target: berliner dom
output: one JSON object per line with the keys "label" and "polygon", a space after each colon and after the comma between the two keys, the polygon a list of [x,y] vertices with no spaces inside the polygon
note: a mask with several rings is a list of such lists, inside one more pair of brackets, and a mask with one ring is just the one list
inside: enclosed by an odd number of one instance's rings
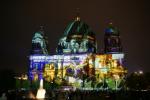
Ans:
{"label": "berliner dom", "polygon": [[108,26],[105,30],[104,39],[104,52],[97,53],[97,44],[96,38],[99,39],[89,26],[83,21],[81,19],[78,15],[74,20],[69,23],[63,33],[61,38],[58,40],[58,44],[56,50],[56,54],[54,55],[49,55],[48,52],[48,39],[45,35],[44,30],[41,30],[35,33],[32,39],[32,45],[31,52],[29,58],[29,79],[32,81],[37,81],[43,79],[44,81],[51,82],[55,83],[61,86],[72,86],[73,88],[80,89],[112,89],[110,90],[120,89],[123,87],[123,83],[125,80],[125,76],[127,72],[125,68],[123,63],[124,59],[124,54],[122,50],[122,48],[119,30],[111,23]]}

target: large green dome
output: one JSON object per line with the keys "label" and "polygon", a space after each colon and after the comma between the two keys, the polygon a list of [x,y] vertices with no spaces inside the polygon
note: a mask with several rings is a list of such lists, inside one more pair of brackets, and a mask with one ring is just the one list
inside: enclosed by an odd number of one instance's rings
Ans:
{"label": "large green dome", "polygon": [[96,51],[96,43],[95,34],[86,23],[80,20],[80,17],[76,17],[73,21],[69,23],[64,32],[64,33],[63,37],[59,40],[57,51],[58,54],[60,52],[61,54],[68,53],[86,53],[91,52],[95,53]]}
{"label": "large green dome", "polygon": [[76,17],[76,19],[69,23],[64,32],[64,35],[68,37],[66,38],[70,40],[71,39],[81,39],[85,37],[88,37],[94,40],[95,38],[95,33],[93,32],[92,31],[90,27],[84,22],[80,20],[80,17]]}

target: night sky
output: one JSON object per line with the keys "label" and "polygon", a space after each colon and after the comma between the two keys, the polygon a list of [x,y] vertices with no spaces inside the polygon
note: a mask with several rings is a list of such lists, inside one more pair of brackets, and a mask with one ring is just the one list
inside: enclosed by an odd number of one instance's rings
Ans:
{"label": "night sky", "polygon": [[150,71],[150,59],[149,61],[150,51],[150,4],[149,0],[17,0],[19,1],[11,0],[5,0],[0,3],[1,13],[1,18],[0,47],[0,70],[5,69],[11,69],[18,73],[23,72],[27,72],[28,64],[28,58],[31,46],[31,40],[34,33],[38,30],[40,25],[44,25],[46,34],[48,36],[49,44],[50,54],[54,54],[59,39],[63,34],[63,32],[68,23],[73,20],[76,15],[76,9],[79,8],[80,16],[83,21],[87,23],[96,34],[97,39],[98,43],[98,52],[102,51],[103,47],[104,30],[107,26],[109,20],[111,20],[115,26],[119,27],[123,48],[125,55],[125,65],[128,69],[130,73],[139,69],[145,71]]}

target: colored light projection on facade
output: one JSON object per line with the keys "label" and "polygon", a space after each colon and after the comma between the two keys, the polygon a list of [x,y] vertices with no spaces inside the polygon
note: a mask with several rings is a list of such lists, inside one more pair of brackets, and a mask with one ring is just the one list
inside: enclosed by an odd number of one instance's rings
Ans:
{"label": "colored light projection on facade", "polygon": [[[68,82],[68,85],[74,86],[78,88],[86,87],[89,88],[91,87],[91,83],[94,82],[95,86],[93,87],[97,87],[99,83],[100,85],[101,83],[101,89],[105,84],[109,85],[107,87],[114,89],[116,88],[116,80],[117,82],[117,87],[119,87],[121,81],[124,80],[124,74],[126,73],[122,65],[122,60],[124,56],[124,54],[110,54],[98,55],[88,54],[84,54],[76,55],[78,54],[75,54],[71,55],[64,55],[44,56],[30,56],[31,63],[31,68],[36,68],[32,70],[30,74],[30,78],[33,80],[39,80],[42,78],[49,82],[53,82],[56,81],[56,83],[61,84],[62,82],[62,80],[64,80]],[[84,84],[83,82],[84,80]]]}
{"label": "colored light projection on facade", "polygon": [[43,28],[41,25],[41,29],[37,32],[35,33],[32,39],[32,45],[31,54],[48,54],[47,45],[48,43],[47,38],[44,33]]}
{"label": "colored light projection on facade", "polygon": [[[76,88],[89,89],[93,88],[104,89],[116,89],[120,88],[124,81],[125,76],[127,72],[123,66],[124,53],[123,55],[122,50],[122,49],[120,41],[120,37],[118,31],[112,25],[107,28],[105,32],[105,40],[104,38],[105,46],[105,52],[101,54],[97,54],[97,45],[95,35],[91,30],[87,24],[78,19],[75,19],[74,21],[69,24],[64,33],[64,35],[59,41],[58,46],[56,49],[57,55],[47,55],[49,54],[44,52],[47,51],[46,45],[44,46],[46,43],[44,39],[44,35],[40,33],[43,37],[42,36],[42,41],[38,42],[39,40],[35,38],[36,34],[36,32],[33,38],[33,40],[37,40],[37,42],[32,41],[32,52],[29,59],[30,63],[29,72],[29,79],[33,81],[43,79],[48,82],[53,83],[60,84],[58,85],[72,86]],[[39,45],[38,43],[44,43],[43,45]],[[37,52],[35,51],[40,51],[42,52]],[[35,46],[35,44],[37,45],[39,46]],[[36,37],[39,38],[39,36]]]}
{"label": "colored light projection on facade", "polygon": [[57,50],[57,54],[65,54],[86,53],[96,53],[97,49],[95,34],[92,31],[87,24],[80,20],[79,21],[79,17],[78,16],[75,20],[70,23],[69,24],[66,28],[64,32],[64,33],[63,37],[59,40]]}
{"label": "colored light projection on facade", "polygon": [[[104,55],[96,55],[95,66],[95,74],[97,79],[96,80],[100,82],[107,83],[105,84],[109,86],[108,87],[112,89],[117,89],[115,88],[119,87],[121,81],[124,81],[126,71],[123,67],[122,60],[123,62],[124,54],[106,54]],[[117,81],[117,85],[116,83]]]}

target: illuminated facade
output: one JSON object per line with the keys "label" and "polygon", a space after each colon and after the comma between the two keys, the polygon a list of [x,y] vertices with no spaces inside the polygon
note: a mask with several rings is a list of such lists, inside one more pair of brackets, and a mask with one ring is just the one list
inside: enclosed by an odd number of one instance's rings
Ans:
{"label": "illuminated facade", "polygon": [[122,52],[122,48],[119,33],[117,29],[111,25],[105,30],[105,52],[101,54],[97,54],[97,45],[95,35],[91,30],[87,24],[82,21],[81,21],[79,17],[75,17],[77,18],[69,24],[64,32],[64,33],[63,37],[59,40],[58,46],[56,49],[56,55],[48,55],[47,45],[47,41],[44,36],[44,32],[45,31],[41,30],[38,32],[36,32],[32,40],[32,47],[31,54],[29,58],[30,63],[29,72],[29,76],[30,80],[39,80],[44,78],[45,81],[51,82],[55,82],[61,85],[65,81],[69,85],[73,86],[77,88],[101,88],[118,89],[118,88],[120,84],[124,79],[124,78],[126,71],[123,66],[123,63],[124,55]]}

